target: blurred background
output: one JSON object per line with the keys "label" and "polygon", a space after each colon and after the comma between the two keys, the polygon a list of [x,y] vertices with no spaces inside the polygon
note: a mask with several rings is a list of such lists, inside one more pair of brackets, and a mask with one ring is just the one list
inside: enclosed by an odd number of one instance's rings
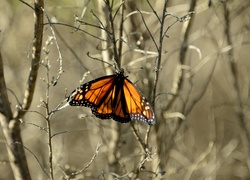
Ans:
{"label": "blurred background", "polygon": [[[250,0],[240,0],[211,0],[187,1],[181,0],[169,1],[165,12],[166,18],[162,23],[163,10],[165,1],[144,0],[113,1],[113,20],[117,42],[122,42],[121,67],[125,69],[125,73],[151,103],[156,115],[156,123],[149,132],[148,147],[151,154],[146,156],[134,134],[130,124],[121,124],[112,120],[101,120],[92,115],[91,110],[85,107],[68,107],[56,112],[49,119],[53,136],[51,144],[53,148],[53,166],[55,179],[66,179],[67,175],[85,168],[89,164],[90,166],[76,176],[71,175],[71,179],[225,179],[250,179],[249,108],[250,24]],[[42,103],[47,101],[49,113],[56,108],[76,87],[91,80],[107,74],[112,74],[110,66],[94,59],[92,57],[105,61],[105,52],[114,50],[110,47],[103,48],[105,33],[96,26],[104,25],[109,11],[104,1],[73,0],[62,0],[58,1],[45,1],[44,33],[43,38],[44,42],[41,62],[32,105],[22,120],[22,135],[32,179],[49,179],[48,151],[48,135],[45,131],[48,114]],[[34,24],[33,10],[21,1],[13,0],[0,2],[0,41],[9,98],[13,113],[23,98],[30,67]],[[3,134],[0,130],[0,179],[13,179]],[[141,122],[135,122],[135,126],[142,140],[146,138],[148,125]],[[153,94],[156,71],[159,71],[155,99]],[[50,84],[58,75],[61,62],[63,71],[55,85]],[[123,35],[119,37],[121,18],[124,18]],[[161,41],[160,27],[163,27],[165,33]],[[123,17],[120,8],[122,1],[124,5]],[[34,6],[32,1],[26,1],[28,5]],[[99,143],[103,144],[96,152]],[[160,67],[156,66],[160,58]],[[193,8],[194,13],[189,12]]]}

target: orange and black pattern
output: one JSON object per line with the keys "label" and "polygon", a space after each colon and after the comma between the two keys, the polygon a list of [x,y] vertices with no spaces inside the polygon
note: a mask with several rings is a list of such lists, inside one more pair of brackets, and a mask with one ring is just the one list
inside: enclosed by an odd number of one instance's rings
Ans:
{"label": "orange and black pattern", "polygon": [[68,98],[68,101],[71,106],[84,106],[92,108],[92,113],[97,117],[101,119],[107,119],[112,118],[116,121],[123,123],[128,123],[133,119],[142,121],[150,125],[154,124],[155,120],[154,113],[145,97],[142,97],[137,89],[133,83],[124,76],[124,71],[122,70],[117,73],[113,75],[105,76],[98,78],[87,83],[82,85],[74,91],[72,93]]}

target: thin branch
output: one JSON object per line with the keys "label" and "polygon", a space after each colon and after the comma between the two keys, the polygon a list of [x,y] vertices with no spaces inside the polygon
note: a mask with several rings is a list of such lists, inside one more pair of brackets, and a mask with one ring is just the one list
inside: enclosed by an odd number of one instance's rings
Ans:
{"label": "thin branch", "polygon": [[[84,25],[92,27],[103,30],[108,34],[110,34],[110,32],[106,29],[104,28],[102,22],[101,24],[100,22],[101,26],[89,23],[82,20],[79,20],[78,17],[74,17],[76,18],[75,21],[81,23],[81,25]],[[95,16],[96,16],[93,11],[92,10],[92,14]],[[98,18],[97,19],[100,21]]]}
{"label": "thin branch", "polygon": [[144,151],[146,154],[147,152],[146,148],[147,148],[145,143],[143,141],[138,133],[137,129],[135,128],[133,120],[132,122],[131,120],[130,124],[133,130],[133,132],[141,147]]}
{"label": "thin branch", "polygon": [[89,53],[88,51],[86,55],[90,58],[94,60],[99,61],[103,63],[107,64],[112,67],[113,67],[113,64],[111,64],[108,62],[102,60],[94,57],[90,55],[90,51]]}
{"label": "thin branch", "polygon": [[110,4],[110,0],[107,0],[106,3],[108,10],[108,17],[110,25],[111,31],[111,42],[113,46],[113,51],[114,59],[118,66],[119,69],[121,65],[121,59],[119,59],[118,54],[116,43],[116,39],[115,30],[114,20],[112,14],[113,10],[111,5]]}
{"label": "thin branch", "polygon": [[51,136],[51,139],[56,136],[61,134],[69,132],[67,131],[69,130],[64,130],[66,131],[63,131],[56,133]]}
{"label": "thin branch", "polygon": [[[133,130],[133,132],[136,138],[144,152],[145,153],[141,156],[141,160],[138,167],[135,172],[136,178],[135,176],[135,180],[139,175],[139,173],[141,172],[143,165],[144,167],[145,162],[149,161],[147,160],[152,160],[151,152],[150,151],[148,147],[148,144],[144,143],[139,134],[137,129],[135,128],[133,120],[132,122],[131,120],[130,124]],[[150,134],[149,133],[147,134],[146,135],[146,136]],[[147,136],[146,138],[148,138]]]}
{"label": "thin branch", "polygon": [[10,164],[12,169],[13,175],[16,179],[22,179],[29,180],[31,179],[27,163],[27,161],[24,150],[22,143],[23,144],[21,137],[20,128],[20,123],[15,120],[11,120],[9,119],[1,113],[0,114],[0,121],[2,128],[3,133],[5,137],[7,148],[9,159]]}
{"label": "thin branch", "polygon": [[[113,57],[113,53],[110,47],[112,46],[111,42],[111,38],[112,34],[111,33],[109,20],[108,15],[108,8],[107,8],[102,0],[99,0],[98,2],[98,6],[100,13],[100,17],[98,17],[94,14],[93,14],[97,20],[98,20],[102,27],[106,29],[106,31],[102,30],[100,30],[101,35],[101,39],[102,38],[106,40],[101,42],[102,54],[102,58],[104,62],[108,62],[109,63],[112,61]],[[113,72],[111,68],[108,65],[104,64],[103,65],[104,69],[106,72],[106,74],[109,74]],[[108,32],[110,33],[107,33]]]}
{"label": "thin branch", "polygon": [[46,113],[46,119],[45,117],[46,123],[47,132],[48,144],[47,142],[48,146],[49,156],[48,154],[49,160],[49,166],[50,178],[53,180],[54,180],[53,160],[53,156],[52,139],[52,132],[51,123],[51,119],[54,113],[52,110],[51,112],[49,108],[50,98],[50,89],[51,85],[50,80],[50,68],[49,63],[50,65],[49,57],[47,57],[49,51],[47,51],[48,47],[47,46],[51,43],[46,43],[45,49],[44,54],[45,52],[45,60],[43,64],[45,66],[46,70],[46,82],[45,80],[46,86],[46,96],[45,94],[46,99],[44,102]]}
{"label": "thin branch", "polygon": [[[114,21],[116,17],[120,10],[121,8],[122,10],[120,11],[124,12],[124,5],[125,1],[123,0],[122,1],[119,5],[119,6],[114,14],[113,18],[113,22]],[[123,14],[122,15],[123,17]]]}
{"label": "thin branch", "polygon": [[34,9],[35,22],[34,27],[34,35],[32,49],[32,55],[31,68],[30,73],[28,79],[26,90],[24,94],[24,100],[23,98],[22,108],[17,110],[14,115],[14,118],[17,119],[22,118],[26,111],[27,110],[28,110],[30,106],[32,101],[36,83],[38,70],[39,69],[39,65],[41,53],[43,36],[43,18],[44,14],[43,11],[44,7],[44,3],[43,0],[35,0]]}
{"label": "thin branch", "polygon": [[[88,4],[89,4],[90,0],[88,0],[84,3],[83,7],[84,7],[81,14],[80,19],[84,19],[83,18],[86,12]],[[78,27],[79,29],[80,27],[80,23]]]}
{"label": "thin branch", "polygon": [[22,0],[18,0],[21,2],[26,5],[34,11],[35,10],[34,7],[33,7],[29,4],[26,2]]}
{"label": "thin branch", "polygon": [[159,48],[150,30],[149,29],[149,28],[146,23],[146,22],[142,13],[139,9],[136,10],[140,13],[144,26],[146,27],[147,31],[149,34],[158,52],[159,52]]}
{"label": "thin branch", "polygon": [[[228,60],[231,72],[232,78],[232,83],[234,88],[232,94],[234,95],[235,105],[235,110],[237,115],[239,119],[239,121],[242,131],[241,136],[243,143],[243,144],[247,150],[248,155],[250,152],[250,133],[248,132],[246,120],[244,113],[244,109],[240,92],[239,73],[237,68],[237,64],[234,59],[234,50],[233,48],[228,51]],[[224,31],[228,45],[233,47],[233,41],[231,38],[232,34],[231,36],[230,28],[231,30],[230,12],[229,8],[227,6],[228,2],[224,2],[223,4],[224,12],[225,24]]]}
{"label": "thin branch", "polygon": [[7,93],[7,89],[4,76],[4,67],[2,57],[1,51],[0,53],[0,113],[2,113],[7,119],[8,120],[12,119],[12,113],[8,97]]}
{"label": "thin branch", "polygon": [[48,23],[44,23],[44,25],[59,25],[69,27],[78,31],[84,32],[83,33],[88,35],[101,41],[107,41],[104,39],[102,39],[98,36],[96,36],[82,29],[78,29],[80,28],[67,24],[61,23],[56,22],[58,23],[51,22],[50,24]]}
{"label": "thin branch", "polygon": [[163,36],[165,36],[169,37],[166,35],[169,29],[178,22],[183,22],[191,19],[190,15],[196,13],[193,11],[191,12],[190,12],[186,15],[183,16],[179,18],[179,17],[172,14],[168,14],[164,15],[167,17],[168,15],[176,18],[176,22],[175,20],[173,23],[169,25],[163,34]]}
{"label": "thin branch", "polygon": [[4,75],[3,62],[1,52],[0,53],[0,122],[2,129],[6,142],[9,160],[12,169],[13,175],[16,179],[25,179],[29,180],[31,179],[28,167],[27,162],[26,156],[22,145],[23,144],[21,136],[20,123],[20,121],[16,119],[12,119],[13,114],[12,113],[9,100],[8,101],[7,90]]}
{"label": "thin branch", "polygon": [[[48,131],[47,129],[48,142],[49,158],[49,164],[50,174],[50,178],[53,180],[54,178],[53,162],[53,156],[52,141],[51,123],[50,121],[53,114],[52,114],[47,117],[49,118],[46,118],[46,124]],[[47,114],[48,112],[48,108],[46,108]]]}
{"label": "thin branch", "polygon": [[[164,29],[164,24],[166,15],[165,17],[164,15],[167,10],[166,7],[167,9],[167,0],[165,0],[164,6],[162,12],[163,15],[161,20],[160,23],[161,21],[160,27],[159,44],[158,49],[157,47],[158,53],[158,57],[156,63],[156,69],[154,82],[153,93],[152,91],[153,98],[153,102],[155,102],[154,101],[156,97],[156,89],[158,84],[159,76],[159,72],[161,64],[162,51],[164,36],[163,37]],[[154,109],[154,105],[155,103],[153,103],[153,109]]]}
{"label": "thin branch", "polygon": [[[121,9],[121,14],[120,25],[119,30],[120,28],[119,35],[119,39],[121,38],[122,40],[123,34],[124,26],[123,28],[124,22],[124,8],[125,10],[124,5],[125,7],[124,2],[125,4],[124,0],[123,0],[119,8],[118,9],[122,8]],[[122,53],[123,43],[120,39],[118,46],[118,59],[122,60],[121,59],[122,57]],[[114,17],[115,19],[115,16]]]}
{"label": "thin branch", "polygon": [[93,162],[97,156],[102,145],[101,143],[98,143],[96,148],[95,152],[92,157],[88,164],[80,170],[73,173],[72,173],[66,177],[65,178],[66,180],[70,180],[73,176],[74,177],[79,174],[86,170],[89,166],[90,168],[90,166]]}
{"label": "thin branch", "polygon": [[63,60],[60,48],[58,44],[56,36],[53,28],[52,27],[51,22],[47,14],[44,10],[43,8],[43,10],[45,15],[47,19],[52,33],[55,43],[58,53],[59,68],[56,79],[52,81],[54,82],[51,83],[56,84],[59,79],[60,78],[62,73],[63,73],[63,67],[62,69],[63,64]]}
{"label": "thin branch", "polygon": [[141,11],[141,9],[139,13],[138,9],[137,11],[133,11],[126,15],[124,19],[124,23],[130,16],[137,14],[138,14],[142,13],[141,14],[151,15],[152,13],[145,11]]}
{"label": "thin branch", "polygon": [[184,178],[182,179],[187,180],[192,179],[192,177],[191,179],[192,175],[195,171],[196,170],[197,170],[199,165],[204,161],[206,163],[207,163],[205,158],[209,155],[214,147],[214,143],[213,142],[209,142],[207,149],[202,153],[200,155],[190,167],[189,169],[188,167],[188,172],[186,173]]}
{"label": "thin branch", "polygon": [[47,128],[39,126],[39,125],[33,123],[29,123],[23,122],[23,124],[27,125],[31,125],[36,127],[40,130],[42,130],[46,132],[47,134]]}
{"label": "thin branch", "polygon": [[[160,24],[162,21],[158,15],[154,8],[149,1],[150,0],[147,0],[147,2],[153,12],[157,18]],[[166,4],[166,1],[165,2]]]}
{"label": "thin branch", "polygon": [[[156,91],[159,78],[159,72],[161,64],[162,50],[164,37],[163,35],[164,31],[164,27],[165,17],[164,15],[167,10],[167,0],[165,0],[165,1],[162,12],[163,15],[161,20],[160,21],[161,24],[160,25],[159,44],[158,46],[156,44],[157,51],[158,52],[158,56],[156,62],[156,69],[154,81],[154,85],[152,94],[153,98],[152,108],[154,109],[155,105],[155,101],[157,94],[156,96]],[[145,143],[148,144],[149,138],[149,134],[151,130],[152,127],[150,125],[147,130],[147,132],[145,138]],[[153,37],[153,39],[154,43],[157,44],[156,43]],[[156,16],[158,17],[157,13]]]}
{"label": "thin branch", "polygon": [[[185,75],[183,72],[183,68],[182,68],[185,63],[186,55],[188,47],[188,40],[191,28],[194,20],[192,19],[190,19],[185,27],[186,28],[183,35],[182,36],[182,43],[179,55],[179,65],[177,66],[178,74],[178,79],[174,82],[176,82],[176,92],[172,97],[169,102],[166,109],[168,110],[173,105],[175,101],[178,97],[183,85],[184,81]],[[196,6],[196,0],[192,0],[192,2],[190,5],[190,6],[189,12],[193,12],[191,14],[193,13]],[[184,106],[181,111],[182,114],[184,110]],[[181,122],[183,121],[181,120],[180,120]],[[185,17],[187,16],[182,16]]]}
{"label": "thin branch", "polygon": [[75,49],[73,49],[71,45],[68,44],[71,42],[66,41],[64,37],[62,36],[60,32],[59,33],[55,27],[54,30],[61,41],[66,47],[69,51],[70,52],[73,54],[73,58],[71,59],[76,59],[82,67],[83,69],[83,71],[87,71],[87,67],[83,64],[82,60],[83,59],[79,57],[75,51]]}
{"label": "thin branch", "polygon": [[49,179],[50,177],[48,173],[47,174],[46,168],[45,170],[42,164],[41,164],[38,158],[31,150],[24,146],[23,146],[28,152],[32,154],[32,155],[36,160],[40,167],[47,176]]}
{"label": "thin branch", "polygon": [[[179,63],[176,68],[177,72],[176,75],[177,75],[175,79],[174,80],[174,88],[176,93],[172,96],[167,105],[164,109],[166,110],[170,109],[179,96],[180,93],[183,88],[184,81],[185,77],[185,73],[183,73],[183,64],[184,66],[186,60],[186,56],[190,31],[194,20],[194,18],[191,18],[187,23],[184,30],[183,29],[183,33],[181,36],[182,42],[180,51],[179,56]],[[166,157],[165,161],[160,162],[159,167],[160,165],[160,169],[165,169],[166,164],[169,158],[169,154],[174,144],[174,140],[181,126],[183,121],[182,119],[177,117],[178,119],[177,124],[174,130],[174,131],[169,139],[167,150],[163,152],[163,149],[158,149],[158,153],[160,157],[163,153],[167,156]],[[163,128],[166,127],[161,124],[156,124],[155,128],[157,132],[164,132]],[[192,0],[190,6],[188,13],[189,12],[193,12],[196,6],[196,0]],[[185,103],[183,103],[181,109],[177,111],[181,113],[185,116],[184,112],[185,108]],[[161,137],[162,133],[158,133],[156,138],[160,141],[157,143],[160,143],[163,137]],[[165,115],[161,114],[161,118]],[[159,147],[162,144],[158,144]]]}

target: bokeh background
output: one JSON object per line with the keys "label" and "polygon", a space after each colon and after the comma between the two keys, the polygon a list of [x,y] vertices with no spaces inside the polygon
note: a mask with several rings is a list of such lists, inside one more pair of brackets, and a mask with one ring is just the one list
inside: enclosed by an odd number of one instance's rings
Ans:
{"label": "bokeh background", "polygon": [[[117,13],[114,20],[117,43],[122,41],[123,45],[121,61],[121,66],[130,80],[135,83],[145,97],[152,103],[156,116],[156,124],[151,128],[148,145],[151,155],[146,156],[134,134],[130,124],[121,124],[111,120],[101,120],[92,115],[90,109],[85,107],[67,107],[54,113],[50,120],[53,137],[52,141],[53,153],[53,166],[55,179],[63,179],[67,176],[86,167],[95,153],[96,155],[89,167],[71,179],[206,179],[250,179],[249,105],[250,27],[250,0],[244,0],[212,0],[186,1],[182,0],[168,1],[165,22],[160,23],[155,13],[162,19],[163,6],[165,1],[125,0],[123,37],[118,37],[121,12]],[[45,12],[52,25],[48,25],[48,19],[44,17],[44,47],[49,53],[42,52],[42,58],[32,106],[22,120],[21,129],[30,171],[33,179],[51,179],[45,174],[49,174],[48,159],[49,154],[48,145],[48,136],[44,129],[46,125],[45,117],[49,114],[43,106],[43,101],[47,101],[50,112],[54,109],[81,83],[106,75],[112,68],[101,61],[97,61],[87,56],[88,52],[93,57],[103,60],[106,49],[102,49],[103,31],[93,25],[99,26],[104,20],[105,3],[101,0],[92,1],[66,0],[54,1],[45,1]],[[1,50],[4,61],[5,78],[8,89],[9,99],[14,112],[23,98],[30,66],[34,19],[32,9],[20,1],[14,0],[1,0],[0,7],[0,34]],[[5,140],[1,131],[0,155],[0,179],[9,179],[13,178],[6,149]],[[156,64],[159,53],[161,54],[161,61],[155,100],[152,93],[154,87],[157,64]],[[135,122],[135,126],[140,136],[144,141],[148,125],[141,122]],[[166,31],[161,52],[157,51],[155,44],[159,47],[160,28],[163,24]],[[57,77],[60,66],[59,55],[61,54],[63,72],[56,84],[48,87],[46,81],[50,82]],[[114,13],[123,1],[114,1]],[[194,12],[188,16],[190,7],[196,1]],[[186,28],[189,22],[193,23],[188,33]],[[75,20],[79,19],[90,24],[81,24]],[[97,153],[96,148],[100,142],[102,145]],[[181,61],[182,54],[185,54],[185,60]],[[32,6],[33,1],[25,1]],[[54,32],[56,38],[50,40]],[[186,51],[181,51],[185,44]],[[44,64],[49,65],[48,69]]]}

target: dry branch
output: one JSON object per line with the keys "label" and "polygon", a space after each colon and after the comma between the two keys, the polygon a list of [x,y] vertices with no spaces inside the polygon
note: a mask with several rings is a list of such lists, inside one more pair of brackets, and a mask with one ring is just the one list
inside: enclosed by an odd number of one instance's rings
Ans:
{"label": "dry branch", "polygon": [[9,101],[8,99],[6,86],[4,77],[3,64],[2,57],[0,53],[0,121],[5,139],[9,158],[9,160],[15,179],[24,179],[28,180],[31,179],[30,176],[29,172],[26,158],[21,137],[20,126],[20,121],[16,119],[12,119],[12,114]]}
{"label": "dry branch", "polygon": [[25,113],[29,108],[31,104],[33,97],[39,64],[40,58],[40,54],[42,45],[43,25],[43,0],[35,0],[35,6],[34,10],[35,16],[35,30],[33,43],[32,62],[30,74],[28,79],[27,88],[24,97],[23,103],[21,108],[18,108],[18,111],[13,116],[10,108],[10,104],[8,100],[6,89],[5,81],[3,71],[3,65],[1,55],[0,56],[0,71],[1,75],[0,84],[1,84],[0,89],[1,94],[0,98],[0,102],[1,112],[0,119],[7,146],[7,149],[11,166],[15,179],[23,179],[27,180],[31,179],[24,150],[21,135],[20,127],[20,123],[19,119],[22,118]]}
{"label": "dry branch", "polygon": [[44,8],[44,4],[43,0],[35,0],[34,7],[34,15],[35,17],[34,22],[35,20],[34,29],[34,35],[32,49],[32,55],[31,68],[27,83],[26,91],[25,91],[22,105],[14,115],[14,119],[18,119],[22,118],[26,111],[27,110],[28,110],[30,106],[32,101],[36,83],[37,78],[37,74],[39,66],[40,59],[42,46],[43,34],[43,22],[44,14],[43,10]]}

